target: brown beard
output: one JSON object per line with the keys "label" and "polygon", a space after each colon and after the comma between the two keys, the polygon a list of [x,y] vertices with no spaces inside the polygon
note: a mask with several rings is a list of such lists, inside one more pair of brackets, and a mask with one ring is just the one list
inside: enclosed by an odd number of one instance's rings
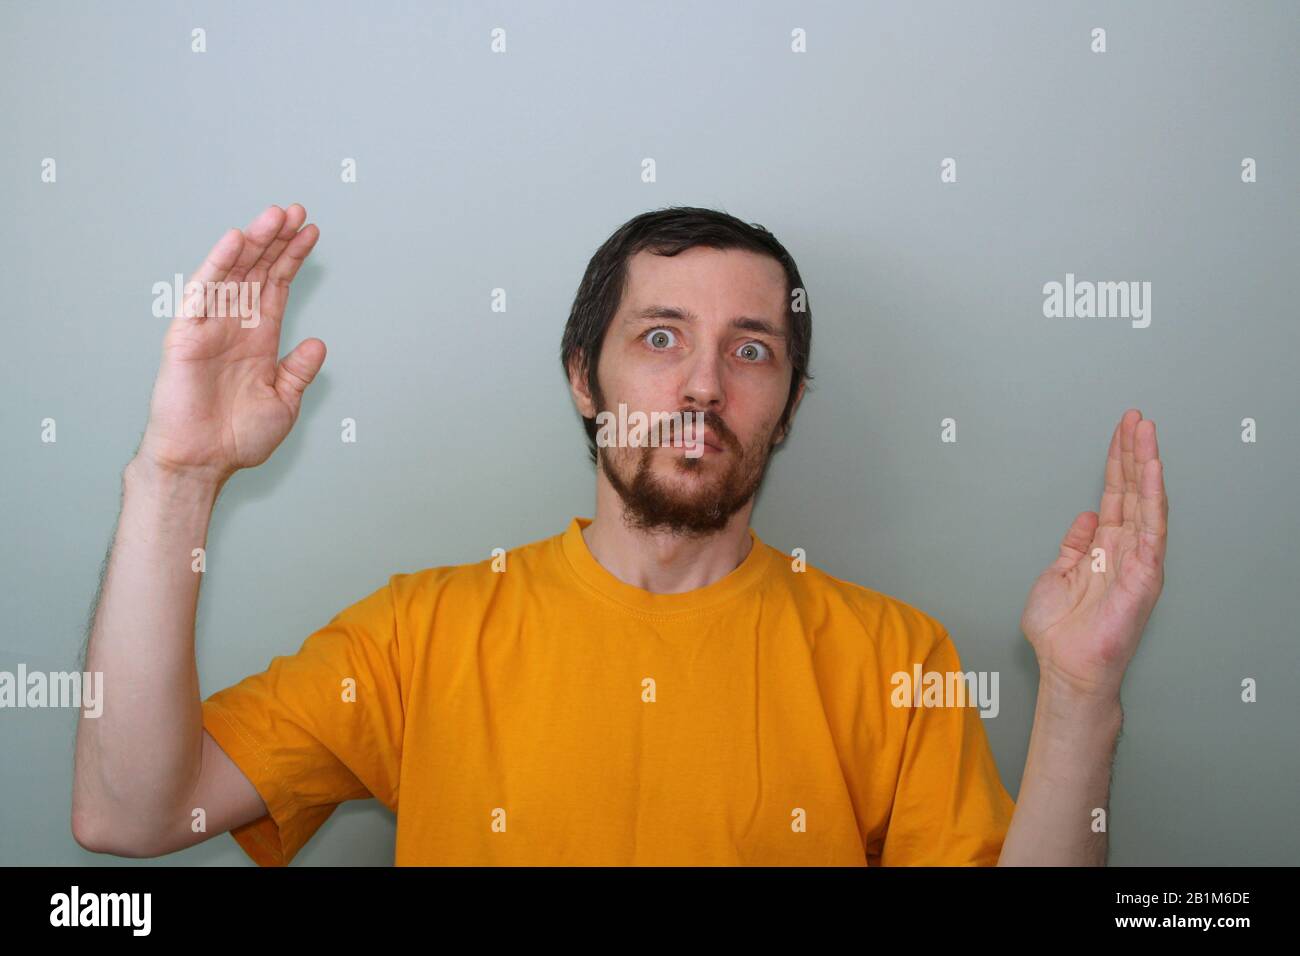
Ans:
{"label": "brown beard", "polygon": [[[746,449],[717,413],[707,410],[703,423],[729,453],[726,469],[712,485],[698,493],[680,492],[662,483],[653,472],[652,457],[658,450],[650,445],[626,450],[639,453],[636,469],[630,481],[624,480],[613,464],[615,448],[599,448],[600,468],[624,504],[624,521],[632,530],[668,533],[686,537],[704,537],[722,530],[732,516],[752,499],[760,487],[771,458],[775,426],[764,436]],[[675,468],[686,473],[697,472],[706,466],[702,458],[675,458]],[[593,396],[598,413],[607,409],[598,389]],[[689,421],[692,409],[682,411],[683,420]],[[660,444],[669,444],[668,438],[661,438]]]}

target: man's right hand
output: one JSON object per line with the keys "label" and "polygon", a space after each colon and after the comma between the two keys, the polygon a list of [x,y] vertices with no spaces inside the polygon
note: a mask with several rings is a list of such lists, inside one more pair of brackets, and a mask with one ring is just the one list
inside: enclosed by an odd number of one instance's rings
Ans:
{"label": "man's right hand", "polygon": [[[281,326],[291,282],[319,237],[316,225],[303,226],[307,211],[296,203],[285,210],[273,205],[262,212],[242,231],[232,228],[215,244],[189,282],[225,282],[258,283],[260,306],[258,322],[245,327],[239,315],[188,317],[186,307],[179,307],[164,339],[162,359],[152,395],[149,421],[136,457],[139,462],[167,472],[221,484],[238,469],[261,465],[284,439],[297,419],[303,392],[321,368],[326,354],[323,341],[309,337],[277,362]],[[187,299],[190,312],[196,303]]]}

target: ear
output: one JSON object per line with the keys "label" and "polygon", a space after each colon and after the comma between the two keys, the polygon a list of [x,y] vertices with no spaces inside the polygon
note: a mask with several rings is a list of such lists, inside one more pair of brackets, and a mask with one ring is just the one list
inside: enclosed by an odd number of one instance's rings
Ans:
{"label": "ear", "polygon": [[793,421],[803,397],[805,390],[806,380],[800,382],[788,419],[784,427],[775,439],[772,445],[777,445],[784,441],[793,423]]}
{"label": "ear", "polygon": [[588,386],[586,370],[586,360],[584,354],[579,352],[569,361],[568,374],[572,398],[576,407],[583,418],[595,418],[596,414],[595,403]]}

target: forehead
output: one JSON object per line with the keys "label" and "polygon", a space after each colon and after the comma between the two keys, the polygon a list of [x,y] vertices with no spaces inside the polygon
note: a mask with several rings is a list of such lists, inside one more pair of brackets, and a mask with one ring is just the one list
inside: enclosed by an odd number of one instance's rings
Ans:
{"label": "forehead", "polygon": [[783,267],[771,256],[740,249],[720,250],[702,246],[692,248],[673,256],[662,256],[642,249],[628,260],[628,278],[620,311],[633,311],[652,305],[680,307],[701,315],[730,320],[736,314],[762,315],[779,322],[786,311],[786,276]]}

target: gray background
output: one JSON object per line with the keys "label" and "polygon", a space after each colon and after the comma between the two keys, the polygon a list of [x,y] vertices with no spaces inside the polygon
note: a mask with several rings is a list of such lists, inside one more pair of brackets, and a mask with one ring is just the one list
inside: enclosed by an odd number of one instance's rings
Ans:
{"label": "gray background", "polygon": [[[1098,507],[1106,442],[1126,406],[1157,420],[1172,509],[1166,588],[1125,684],[1126,723],[1116,764],[1111,820],[1112,864],[1297,863],[1298,669],[1296,331],[1298,14],[1295,3],[737,3],[4,4],[0,22],[0,261],[5,285],[0,669],[77,669],[87,613],[118,506],[120,474],[143,429],[165,321],[151,318],[152,284],[190,271],[217,237],[271,203],[303,202],[323,236],[292,297],[282,348],[318,335],[330,354],[293,433],[266,466],[233,479],[217,506],[198,625],[204,696],[264,667],[395,572],[466,561],[557,533],[593,507],[593,477],[557,358],[562,327],[587,258],[629,216],[671,204],[711,205],[771,228],[799,261],[814,312],[813,389],[766,483],[753,525],[776,548],[805,547],[813,565],[922,607],[948,625],[968,669],[1001,671],[1001,715],[985,723],[1009,792],[1017,794],[1033,712],[1037,669],[1017,624],[1028,588],[1078,511]],[[120,863],[78,848],[69,826],[74,710],[0,710],[0,862]],[[1115,319],[1044,319],[1041,287],[1071,271],[1082,279],[1152,281],[1152,326]],[[391,864],[395,821],[374,800],[343,805],[295,862]],[[249,864],[232,839],[223,836],[152,864]],[[940,444],[939,421],[958,419],[958,444]],[[358,444],[339,442],[341,418],[358,420]],[[509,52],[489,53],[489,32],[505,26]],[[939,162],[956,157],[959,182],[940,184]],[[358,159],[359,183],[340,183],[342,158]],[[58,444],[40,443],[40,419],[57,419]],[[1259,703],[1240,702],[1242,678],[1259,680]],[[1108,53],[1089,51],[1092,27],[1108,29]],[[1243,156],[1259,161],[1258,183],[1239,181]],[[1259,443],[1242,444],[1239,422],[1258,419]],[[792,28],[808,30],[808,53],[789,52]],[[508,313],[490,311],[490,290],[508,289]],[[189,52],[194,26],[207,29],[208,53]],[[58,184],[39,181],[45,156],[58,160]],[[640,161],[656,158],[658,182],[640,182]]]}

